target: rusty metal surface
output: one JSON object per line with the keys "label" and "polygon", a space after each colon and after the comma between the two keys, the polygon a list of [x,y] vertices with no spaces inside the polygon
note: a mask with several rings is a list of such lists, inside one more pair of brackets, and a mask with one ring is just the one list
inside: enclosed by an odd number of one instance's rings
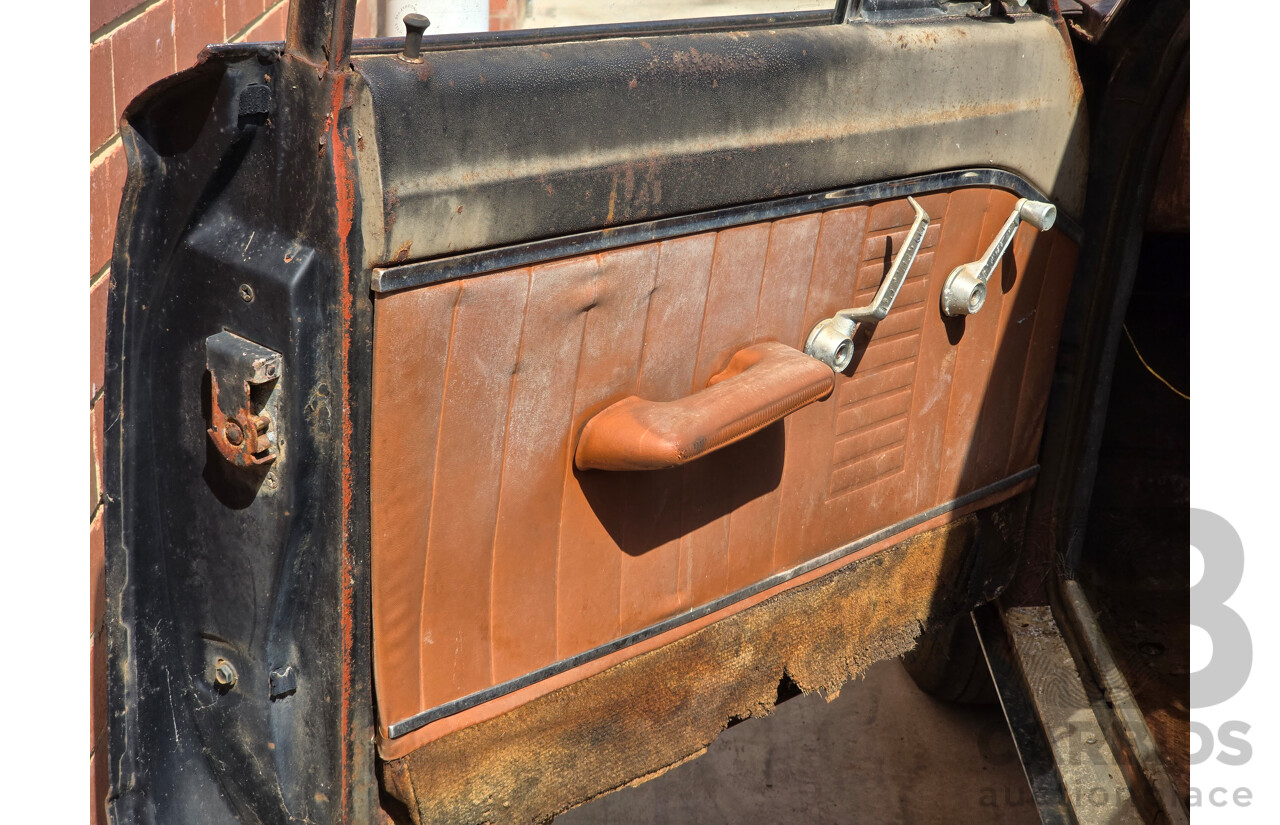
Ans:
{"label": "rusty metal surface", "polygon": [[1022,14],[1012,23],[957,19],[907,24],[862,23],[783,29],[643,37],[426,53],[422,65],[407,64],[390,55],[356,56],[352,61],[369,85],[370,122],[378,158],[375,173],[362,177],[361,194],[366,215],[383,214],[382,222],[365,221],[368,264],[402,262],[909,175],[996,163],[1026,178],[1071,214],[1080,213],[1087,127],[1072,56],[1051,19]]}
{"label": "rusty metal surface", "polygon": [[1082,825],[1136,825],[1143,820],[1131,797],[1126,775],[1110,749],[1099,720],[1094,714],[1086,687],[1048,606],[1010,607],[1003,612],[1002,619],[1012,647],[1015,661],[1033,697],[1037,717],[1048,738],[1066,794],[1076,821]]}
{"label": "rusty metal surface", "polygon": [[[260,46],[228,60],[207,54],[198,66],[154,85],[127,107],[121,131],[129,163],[112,263],[105,400],[106,574],[109,813],[115,823],[368,822],[377,810],[368,658],[366,569],[358,550],[367,545],[361,399],[370,329],[367,275],[360,271],[351,98],[358,79],[345,64],[315,63],[307,49],[342,40],[341,1],[293,4],[290,53]],[[210,439],[212,390],[205,341],[225,329],[282,355],[278,391],[293,401],[276,423],[288,436],[287,459],[245,469],[227,461]],[[237,377],[218,386],[222,420],[246,403]],[[320,42],[299,35],[305,25]]]}
{"label": "rusty metal surface", "polygon": [[278,398],[272,398],[265,392],[276,385],[282,373],[282,359],[279,353],[246,340],[226,330],[206,339],[206,364],[209,370],[211,405],[209,437],[221,455],[236,467],[247,468],[271,464],[278,458],[280,441],[275,423],[279,419]]}
{"label": "rusty metal surface", "polygon": [[1127,782],[1147,821],[1165,821],[1170,825],[1186,825],[1189,821],[1189,812],[1160,756],[1159,749],[1136,698],[1114,656],[1097,617],[1080,583],[1071,579],[1063,579],[1058,583],[1057,618],[1077,662],[1098,688],[1090,693],[1094,712],[1103,727],[1126,776]]}

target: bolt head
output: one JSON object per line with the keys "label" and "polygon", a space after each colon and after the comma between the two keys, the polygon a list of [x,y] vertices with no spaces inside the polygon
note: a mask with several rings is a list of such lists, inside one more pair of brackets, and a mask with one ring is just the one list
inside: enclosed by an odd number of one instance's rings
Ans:
{"label": "bolt head", "polygon": [[244,437],[243,430],[237,422],[229,421],[224,425],[224,435],[228,443],[237,446],[243,443]]}
{"label": "bolt head", "polygon": [[234,667],[231,663],[224,659],[219,658],[215,661],[214,676],[214,681],[220,688],[227,689],[233,688],[238,680],[238,676]]}
{"label": "bolt head", "polygon": [[251,303],[254,299],[255,296],[253,288],[247,284],[241,284],[238,290],[238,293],[241,299],[246,303]]}

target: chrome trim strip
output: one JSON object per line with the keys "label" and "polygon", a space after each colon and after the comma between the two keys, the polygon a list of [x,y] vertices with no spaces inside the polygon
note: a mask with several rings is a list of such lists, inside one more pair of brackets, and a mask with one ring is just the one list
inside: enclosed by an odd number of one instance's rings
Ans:
{"label": "chrome trim strip", "polygon": [[[990,186],[1004,189],[1026,198],[1049,202],[1049,197],[1015,173],[993,167],[928,174],[884,183],[875,183],[627,225],[440,258],[373,269],[372,290],[379,294],[479,275],[485,273],[641,243],[870,202],[886,200],[963,187]],[[1059,207],[1058,228],[1078,244],[1083,236],[1081,226]]]}

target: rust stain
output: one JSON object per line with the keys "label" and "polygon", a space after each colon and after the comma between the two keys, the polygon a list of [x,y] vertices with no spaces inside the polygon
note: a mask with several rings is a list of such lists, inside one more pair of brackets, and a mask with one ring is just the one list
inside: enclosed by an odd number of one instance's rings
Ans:
{"label": "rust stain", "polygon": [[759,70],[767,67],[768,61],[760,55],[752,54],[727,56],[722,54],[700,52],[691,46],[687,52],[676,51],[671,54],[669,64],[656,57],[649,64],[649,69],[658,70],[669,69],[680,75],[716,75],[747,70]]}
{"label": "rust stain", "polygon": [[328,124],[335,189],[337,248],[343,279],[340,289],[340,305],[344,326],[340,356],[342,428],[341,511],[342,516],[340,604],[341,650],[343,664],[340,703],[340,729],[343,739],[340,767],[340,806],[342,821],[348,822],[350,786],[354,780],[351,764],[354,733],[351,729],[351,712],[353,687],[351,667],[354,644],[354,558],[349,533],[353,497],[351,472],[352,432],[349,370],[353,312],[351,257],[349,238],[355,226],[356,192],[350,172],[355,160],[351,146],[342,140],[340,125],[350,75],[344,72],[333,74]]}
{"label": "rust stain", "polygon": [[398,248],[392,257],[392,261],[395,263],[401,263],[408,260],[412,244],[412,240],[407,240]]}
{"label": "rust stain", "polygon": [[389,235],[397,220],[399,205],[398,189],[393,185],[386,190],[384,194],[384,232]]}
{"label": "rust stain", "polygon": [[909,31],[899,35],[897,39],[900,49],[906,49],[917,46],[927,47],[931,49],[939,43],[940,39],[937,34],[926,29],[920,29]]}
{"label": "rust stain", "polygon": [[613,185],[609,197],[607,213],[605,219],[605,224],[612,223],[617,197],[617,189],[618,179],[616,173],[613,178]]}
{"label": "rust stain", "polygon": [[234,381],[227,385],[232,390],[239,390],[224,396],[217,371],[211,369],[209,374],[211,390],[211,415],[207,435],[221,455],[235,467],[252,468],[271,464],[279,455],[273,443],[273,421],[266,412],[254,413],[250,400],[250,384],[245,380],[238,387]]}

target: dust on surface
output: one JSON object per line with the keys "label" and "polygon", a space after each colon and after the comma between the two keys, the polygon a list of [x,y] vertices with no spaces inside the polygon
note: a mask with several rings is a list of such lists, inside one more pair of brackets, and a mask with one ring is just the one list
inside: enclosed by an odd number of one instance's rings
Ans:
{"label": "dust on surface", "polygon": [[[404,802],[417,823],[544,823],[568,809],[609,792],[650,779],[702,753],[731,721],[766,715],[773,709],[784,675],[803,691],[835,697],[845,682],[879,660],[895,657],[912,648],[922,628],[967,607],[969,587],[954,585],[968,575],[977,520],[971,516],[927,532],[690,634],[686,637],[542,697],[498,717],[439,739],[403,758],[383,765],[387,790]],[[953,601],[942,601],[934,589],[943,581]]]}

